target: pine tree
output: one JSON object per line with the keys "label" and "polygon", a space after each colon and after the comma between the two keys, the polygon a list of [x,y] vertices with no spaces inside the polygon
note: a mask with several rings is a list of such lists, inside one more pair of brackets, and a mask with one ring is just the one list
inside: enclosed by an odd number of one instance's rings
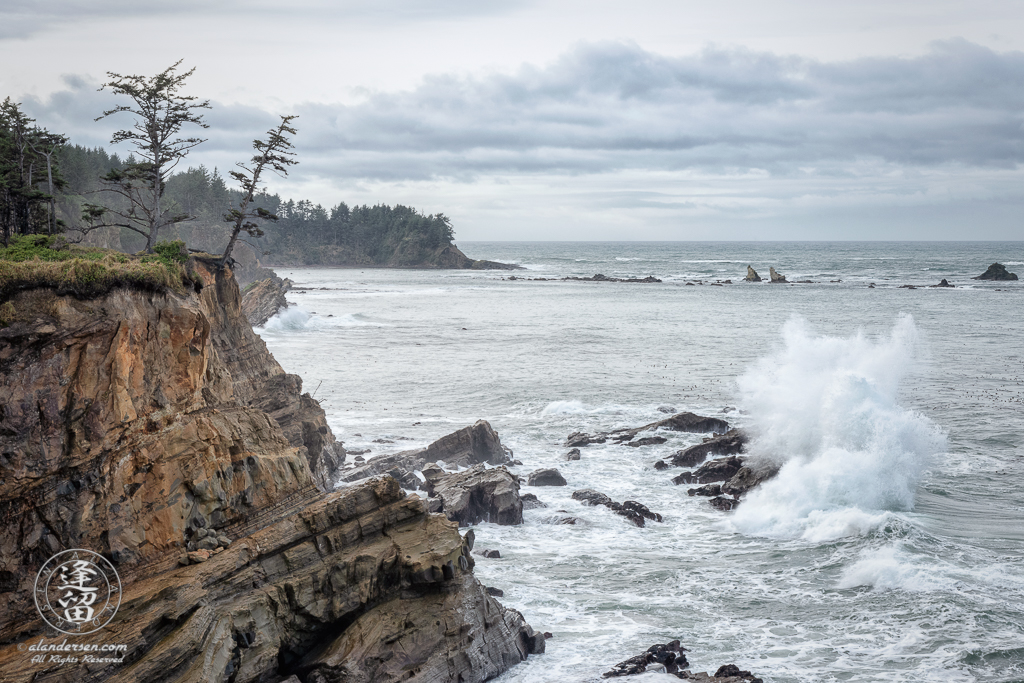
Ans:
{"label": "pine tree", "polygon": [[110,144],[127,143],[134,147],[133,155],[139,155],[121,168],[114,168],[103,177],[104,189],[122,198],[121,208],[88,204],[83,208],[83,218],[92,228],[115,226],[135,231],[146,238],[145,251],[152,252],[160,230],[175,223],[190,220],[192,216],[175,212],[164,200],[166,182],[173,170],[191,149],[205,141],[198,137],[180,137],[181,130],[187,123],[208,129],[199,110],[210,108],[209,102],[179,93],[185,82],[194,72],[195,68],[176,74],[181,60],[153,77],[107,73],[110,80],[99,89],[108,88],[116,94],[128,96],[135,104],[118,106],[104,112],[96,121],[124,111],[135,116],[133,127],[114,132]]}

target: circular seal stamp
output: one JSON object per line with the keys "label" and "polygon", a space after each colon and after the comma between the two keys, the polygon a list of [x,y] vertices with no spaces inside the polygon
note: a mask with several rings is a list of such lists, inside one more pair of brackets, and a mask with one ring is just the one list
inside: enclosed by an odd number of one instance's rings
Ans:
{"label": "circular seal stamp", "polygon": [[112,564],[105,558],[97,553],[82,549],[71,549],[57,553],[46,561],[37,574],[34,590],[35,604],[42,618],[49,626],[63,633],[73,635],[84,635],[100,630],[114,617],[121,601],[121,589],[120,578]]}

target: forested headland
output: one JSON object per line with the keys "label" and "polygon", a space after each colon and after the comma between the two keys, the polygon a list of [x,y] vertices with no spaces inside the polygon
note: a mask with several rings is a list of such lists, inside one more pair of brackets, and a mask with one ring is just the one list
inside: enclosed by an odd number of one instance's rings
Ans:
{"label": "forested headland", "polygon": [[[307,200],[285,199],[262,188],[253,195],[251,210],[277,219],[256,221],[257,229],[241,235],[231,254],[242,270],[250,271],[262,265],[439,268],[507,268],[512,266],[467,258],[453,243],[454,233],[450,219],[442,213],[426,214],[405,205],[350,206],[342,201],[329,209]],[[32,234],[63,234],[67,241],[129,253],[139,252],[147,247],[147,237],[128,228],[87,221],[89,211],[100,205],[109,213],[133,211],[130,200],[112,189],[111,178],[145,167],[145,160],[69,143],[65,137],[39,128],[8,98],[0,112],[0,228],[5,246],[13,236]],[[180,240],[190,249],[214,254],[223,253],[233,230],[226,216],[244,197],[218,170],[200,166],[167,175],[159,202],[163,214],[172,217],[159,231],[160,242]]]}

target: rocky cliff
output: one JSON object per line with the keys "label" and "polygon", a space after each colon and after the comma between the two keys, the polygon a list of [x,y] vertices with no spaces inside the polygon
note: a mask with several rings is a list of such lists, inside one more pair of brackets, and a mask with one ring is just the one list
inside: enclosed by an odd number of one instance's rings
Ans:
{"label": "rocky cliff", "polygon": [[[204,284],[200,292],[182,295],[117,288],[99,298],[80,300],[45,289],[21,291],[10,300],[16,314],[0,332],[0,620],[0,670],[8,681],[279,681],[297,673],[303,681],[486,680],[543,647],[543,640],[516,614],[484,594],[472,574],[473,560],[454,523],[427,512],[422,501],[385,476],[333,492],[330,481],[345,456],[316,401],[301,392],[301,379],[282,370],[244,318],[234,277],[197,260],[192,266]],[[113,621],[93,636],[66,636],[70,641],[123,643],[129,646],[122,662],[63,664],[31,661],[25,644],[65,639],[44,624],[33,604],[33,581],[40,566],[58,550],[86,547],[111,559],[122,579],[123,601]]]}

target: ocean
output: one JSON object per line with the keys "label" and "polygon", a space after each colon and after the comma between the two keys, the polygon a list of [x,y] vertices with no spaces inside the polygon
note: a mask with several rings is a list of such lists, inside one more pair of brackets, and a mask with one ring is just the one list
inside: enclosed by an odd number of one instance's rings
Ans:
{"label": "ocean", "polygon": [[[1024,242],[928,243],[477,243],[459,245],[471,257],[524,264],[524,272],[278,268],[300,288],[288,294],[295,305],[257,331],[286,370],[301,375],[346,447],[371,450],[365,457],[416,447],[486,418],[523,465],[511,468],[519,474],[556,466],[568,481],[567,487],[527,487],[549,507],[526,511],[523,526],[475,526],[476,549],[499,549],[501,558],[477,558],[475,573],[484,584],[504,590],[503,604],[521,611],[535,629],[552,632],[545,654],[530,658],[498,679],[503,682],[595,681],[614,664],[659,643],[680,639],[695,673],[733,663],[770,681],[1024,681],[1024,282],[971,281],[997,260],[1024,277]],[[719,417],[756,434],[749,451],[779,461],[782,471],[730,512],[719,512],[670,481],[681,469],[654,470],[654,463],[706,435],[665,432],[667,443],[636,448],[607,444],[583,447],[580,461],[565,461],[567,434],[641,425],[667,416],[659,408]],[[603,507],[586,507],[569,496],[582,487],[641,502],[665,518],[639,529]],[[656,276],[661,284],[531,280],[597,274],[619,278]],[[798,285],[743,282],[748,263],[766,280],[770,265]],[[665,674],[647,673],[636,681],[677,680]],[[955,288],[927,288],[945,277]]]}

